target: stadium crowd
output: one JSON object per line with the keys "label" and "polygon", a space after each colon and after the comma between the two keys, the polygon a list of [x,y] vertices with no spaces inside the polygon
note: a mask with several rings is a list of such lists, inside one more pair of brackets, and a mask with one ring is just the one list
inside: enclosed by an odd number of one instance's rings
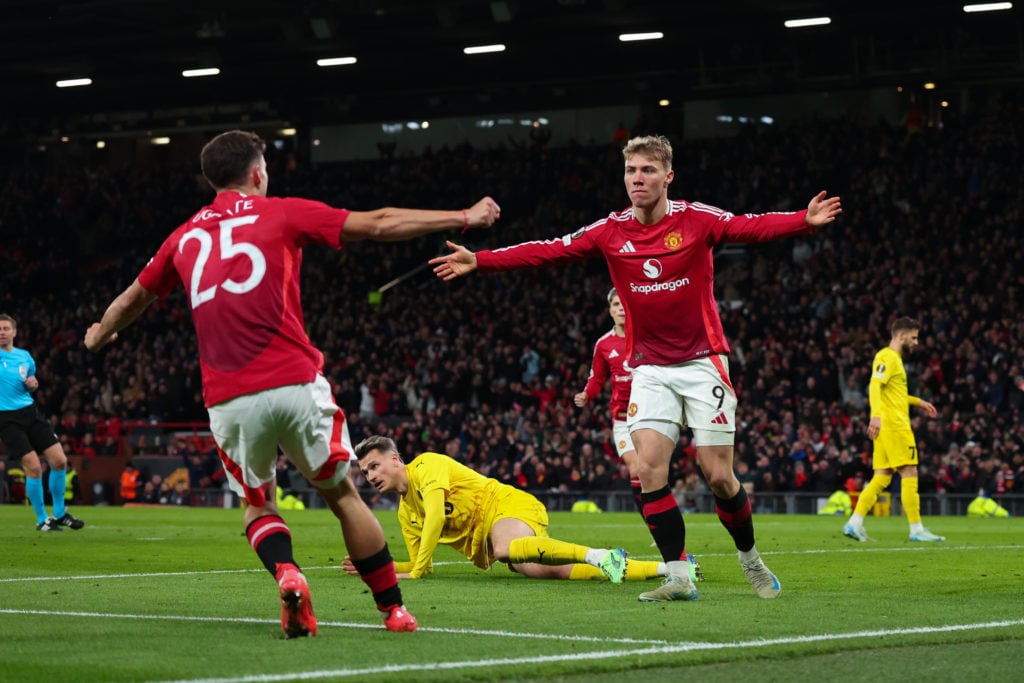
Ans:
{"label": "stadium crowd", "polygon": [[[688,141],[665,127],[655,131],[669,135],[676,145],[676,179],[669,197],[700,201],[739,213],[789,209],[821,189],[842,196],[845,213],[838,223],[810,238],[722,250],[717,258],[717,292],[732,351],[730,373],[740,395],[736,447],[738,475],[756,491],[834,491],[870,472],[867,390],[872,355],[888,341],[888,323],[899,314],[922,319],[921,350],[906,362],[911,391],[937,405],[938,419],[913,418],[922,456],[920,491],[1002,495],[1024,487],[1024,324],[1020,300],[1024,293],[1024,186],[1015,179],[1024,161],[1024,99],[1003,94],[915,133],[867,116],[743,128],[735,137]],[[367,294],[443,251],[443,239],[435,237],[385,245],[358,243],[340,250],[306,249],[303,272],[307,329],[326,357],[325,371],[349,420],[353,443],[376,433],[393,437],[405,458],[426,450],[445,452],[487,475],[526,489],[585,491],[629,489],[611,440],[607,396],[579,410],[571,398],[585,385],[595,340],[610,327],[604,297],[610,284],[603,262],[485,276],[451,284],[437,282],[427,268],[411,275],[373,304]],[[212,195],[194,168],[55,165],[38,162],[0,169],[2,232],[0,310],[19,319],[18,345],[34,353],[41,382],[37,397],[69,453],[96,457],[118,453],[126,421],[183,422],[204,420],[196,346],[182,290],[157,304],[105,353],[92,357],[82,346],[83,329],[136,274],[163,237]],[[303,196],[350,208],[459,206],[487,193],[502,203],[502,218],[492,231],[453,236],[478,248],[569,234],[595,215],[625,207],[619,145],[591,141],[562,147],[530,143],[483,150],[464,144],[413,155],[297,168],[271,156],[270,194]],[[702,487],[689,437],[683,436],[671,465],[680,499]],[[132,443],[135,452],[159,452],[157,445]]]}

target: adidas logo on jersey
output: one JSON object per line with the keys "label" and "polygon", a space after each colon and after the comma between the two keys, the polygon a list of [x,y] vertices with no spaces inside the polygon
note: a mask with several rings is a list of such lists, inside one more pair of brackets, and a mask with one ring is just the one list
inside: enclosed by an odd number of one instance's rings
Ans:
{"label": "adidas logo on jersey", "polygon": [[724,413],[719,413],[715,418],[711,420],[712,424],[724,425],[728,425],[729,423]]}
{"label": "adidas logo on jersey", "polygon": [[616,350],[613,349],[609,354],[609,359],[619,357],[619,355]]}
{"label": "adidas logo on jersey", "polygon": [[624,245],[620,248],[619,253],[635,253],[636,251],[635,247],[632,245],[631,241],[627,240]]}

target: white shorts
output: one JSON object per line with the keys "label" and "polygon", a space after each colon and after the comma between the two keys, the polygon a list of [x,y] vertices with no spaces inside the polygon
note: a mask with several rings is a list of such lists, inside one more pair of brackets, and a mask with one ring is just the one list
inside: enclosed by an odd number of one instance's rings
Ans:
{"label": "white shorts", "polygon": [[629,407],[627,411],[627,425],[631,433],[641,429],[654,429],[674,442],[678,440],[682,428],[690,426],[696,446],[734,445],[735,431],[736,393],[729,380],[727,356],[715,355],[670,366],[644,365],[634,368]]}
{"label": "white shorts", "polygon": [[313,383],[283,386],[237,397],[209,408],[211,431],[217,443],[231,489],[251,505],[262,506],[267,503],[264,485],[275,479],[279,448],[305,477],[317,488],[330,488],[337,485],[348,473],[353,452],[344,414],[335,404],[329,383],[319,374]]}
{"label": "white shorts", "polygon": [[613,436],[618,455],[621,459],[627,452],[635,451],[635,447],[630,436],[629,429],[626,421],[622,420],[613,420]]}

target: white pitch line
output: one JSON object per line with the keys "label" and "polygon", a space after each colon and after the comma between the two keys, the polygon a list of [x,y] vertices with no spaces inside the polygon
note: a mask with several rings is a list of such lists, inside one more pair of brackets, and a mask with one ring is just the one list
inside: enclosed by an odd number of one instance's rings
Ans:
{"label": "white pitch line", "polygon": [[[769,551],[765,553],[765,557],[776,557],[792,555],[842,554],[868,552],[937,552],[995,550],[1024,550],[1024,545],[974,546],[935,544],[928,544],[909,547],[864,547],[859,544],[846,548],[827,548],[773,552]],[[157,578],[179,576],[193,576],[227,574],[261,573],[267,570],[261,568],[248,569],[129,573],[82,575],[68,576],[64,575],[0,578],[0,584],[7,583],[137,578]],[[339,571],[341,566],[333,565],[303,567],[303,572],[318,571]],[[472,566],[469,561],[444,561],[432,563],[436,566]],[[702,553],[699,557],[735,557],[735,551],[725,553]],[[641,560],[659,557],[654,554],[630,554],[631,558]]]}
{"label": "white pitch line", "polygon": [[253,569],[217,570],[166,572],[122,573],[112,574],[83,575],[63,576],[48,576],[26,577],[6,578],[0,579],[0,583],[30,582],[39,581],[95,580],[100,579],[141,578],[222,574],[253,573],[267,571],[264,569]]}
{"label": "white pitch line", "polygon": [[[762,647],[902,635],[914,635],[1024,626],[1024,618],[980,623],[897,629],[881,629],[846,633],[797,636],[724,643],[708,642],[685,642],[673,643],[668,641],[594,637],[484,630],[420,627],[419,632],[477,635],[567,641],[648,645],[637,649],[539,656],[535,657],[408,664],[395,664],[359,669],[338,669],[277,674],[263,674],[226,678],[182,679],[163,683],[267,683],[361,676],[384,673],[397,673],[444,669],[449,670],[492,666],[533,664],[575,660],[597,660],[628,656]],[[207,617],[175,615],[149,615],[100,613],[72,611],[26,610],[0,609],[0,613],[97,618],[205,622],[222,622],[277,624],[277,619]],[[381,625],[338,622],[320,622],[320,626],[379,629]]]}
{"label": "white pitch line", "polygon": [[566,661],[597,660],[656,654],[673,654],[700,651],[771,647],[769,646],[857,639],[952,632],[996,628],[1003,628],[1024,625],[1024,619],[969,624],[957,624],[944,626],[862,631],[843,634],[827,634],[811,636],[801,636],[722,643],[688,642],[627,650],[586,652],[577,652],[561,655],[549,655],[532,657],[408,664],[395,664],[357,669],[339,669],[273,674],[262,674],[223,678],[181,679],[161,683],[279,683],[285,681],[300,681],[330,678],[345,678],[378,674],[460,669],[547,663]]}
{"label": "white pitch line", "polygon": [[[938,551],[967,551],[990,550],[1024,550],[1024,545],[971,546],[962,545],[932,544],[925,543],[906,547],[863,547],[859,546],[839,549],[815,549],[787,551],[780,553],[768,553],[772,555],[798,555],[844,553],[867,552],[915,552]],[[727,554],[731,556],[735,554]]]}
{"label": "white pitch line", "polygon": [[[620,637],[603,637],[575,635],[519,632],[499,630],[435,627],[418,627],[417,632],[499,637],[508,638],[537,639],[551,641],[589,642],[598,643],[615,643],[635,645],[655,645],[670,644],[671,641],[660,639],[644,639]],[[65,611],[22,609],[0,609],[0,614],[7,614],[141,620],[231,623],[253,623],[278,624],[279,620],[275,619],[240,617],[212,617],[181,615],[154,615],[119,613],[100,613],[77,611]],[[380,630],[382,626],[381,622],[370,623],[340,622],[318,620],[318,626]]]}
{"label": "white pitch line", "polygon": [[[235,574],[258,573],[266,572],[265,568],[246,568],[248,569],[161,572],[123,573],[62,576],[47,576],[0,578],[0,584],[7,583],[50,581],[86,580],[137,578],[158,578],[178,576],[199,576],[223,574]],[[341,567],[337,565],[328,565],[324,566],[306,566],[302,568],[303,572],[322,570],[340,571]],[[470,565],[469,561],[463,562],[434,562],[433,566],[439,566],[463,564]]]}
{"label": "white pitch line", "polygon": [[[844,548],[826,548],[772,552],[767,550],[763,557],[770,558],[795,555],[841,554],[883,552],[889,553],[916,552],[944,552],[959,551],[1004,550],[1024,550],[1024,545],[976,546],[937,544],[928,543],[905,547],[878,546],[872,547],[859,544]],[[710,557],[721,557],[736,558],[736,552],[724,553],[699,553],[698,560]],[[657,558],[660,562],[660,556],[653,554],[629,554],[630,558],[640,560]]]}
{"label": "white pitch line", "polygon": [[[808,549],[804,550],[793,550],[781,552],[766,552],[767,556],[806,555],[869,552],[904,552],[953,551],[1004,550],[1024,550],[1024,545],[972,546],[963,545],[931,544],[926,543],[909,546],[892,547],[880,546],[873,547],[869,546],[865,547],[860,544],[850,547],[837,549],[833,548]],[[719,553],[717,554],[707,554],[707,556],[735,557],[735,553]]]}

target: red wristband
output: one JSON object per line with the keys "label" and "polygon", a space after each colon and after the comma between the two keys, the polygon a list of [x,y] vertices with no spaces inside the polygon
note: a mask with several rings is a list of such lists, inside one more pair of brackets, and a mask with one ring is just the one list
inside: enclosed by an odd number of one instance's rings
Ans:
{"label": "red wristband", "polygon": [[462,211],[463,219],[463,225],[462,232],[464,233],[470,228],[468,220],[467,212],[464,208]]}

